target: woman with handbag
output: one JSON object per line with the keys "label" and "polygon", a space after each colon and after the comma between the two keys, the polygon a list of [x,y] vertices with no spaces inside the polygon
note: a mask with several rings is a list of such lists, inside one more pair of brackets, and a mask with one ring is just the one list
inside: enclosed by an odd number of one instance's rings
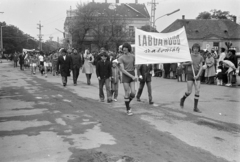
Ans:
{"label": "woman with handbag", "polygon": [[93,55],[89,52],[89,49],[86,49],[84,55],[83,54],[84,61],[82,73],[85,73],[86,75],[87,80],[87,84],[90,85],[91,83],[91,76],[93,72],[93,67],[94,69],[93,65],[94,59]]}

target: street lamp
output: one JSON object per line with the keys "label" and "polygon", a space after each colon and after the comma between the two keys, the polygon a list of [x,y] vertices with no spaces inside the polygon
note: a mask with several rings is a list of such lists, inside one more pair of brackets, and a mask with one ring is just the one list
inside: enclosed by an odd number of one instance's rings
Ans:
{"label": "street lamp", "polygon": [[172,12],[161,16],[155,19],[153,23],[153,27],[156,28],[155,23],[157,20],[165,16],[169,16],[181,10],[179,9],[176,10]]}

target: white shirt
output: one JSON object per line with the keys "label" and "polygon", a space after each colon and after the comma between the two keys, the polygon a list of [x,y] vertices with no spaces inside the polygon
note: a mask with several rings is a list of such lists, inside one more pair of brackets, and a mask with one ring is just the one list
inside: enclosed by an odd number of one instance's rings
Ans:
{"label": "white shirt", "polygon": [[63,56],[63,59],[66,60],[66,56],[67,55]]}
{"label": "white shirt", "polygon": [[39,61],[43,62],[44,60],[43,56],[41,54],[39,57]]}
{"label": "white shirt", "polygon": [[219,60],[217,61],[223,61],[226,56],[225,52],[222,52],[219,57]]}

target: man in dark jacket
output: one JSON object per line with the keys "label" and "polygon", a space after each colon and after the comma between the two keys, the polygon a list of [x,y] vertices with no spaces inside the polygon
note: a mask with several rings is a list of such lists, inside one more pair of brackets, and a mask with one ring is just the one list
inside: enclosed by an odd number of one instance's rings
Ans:
{"label": "man in dark jacket", "polygon": [[22,53],[20,53],[19,58],[20,70],[24,70],[23,67],[24,63],[24,59],[25,55]]}
{"label": "man in dark jacket", "polygon": [[140,98],[145,84],[146,83],[148,91],[149,103],[149,104],[153,104],[154,102],[152,100],[152,94],[151,81],[152,73],[153,67],[152,69],[152,64],[146,65],[147,64],[142,64],[140,65],[139,65],[137,73],[138,75],[140,84],[139,87],[136,98],[137,98],[137,101],[141,102]]}
{"label": "man in dark jacket", "polygon": [[107,101],[108,103],[112,102],[112,99],[110,89],[110,82],[112,75],[111,65],[110,61],[106,60],[107,58],[107,54],[108,53],[105,52],[101,53],[101,61],[97,62],[96,70],[96,74],[99,81],[99,93],[100,101],[103,102],[105,97],[103,91],[103,87],[105,84],[107,95]]}
{"label": "man in dark jacket", "polygon": [[73,75],[73,81],[75,87],[77,84],[77,80],[79,75],[79,71],[82,66],[82,62],[80,54],[78,54],[76,49],[73,49],[73,53],[71,55],[72,68],[71,66]]}
{"label": "man in dark jacket", "polygon": [[59,74],[59,70],[60,68],[60,72],[62,77],[62,81],[64,88],[67,84],[67,77],[70,76],[71,66],[71,57],[67,55],[67,51],[66,50],[62,48],[59,52],[61,53],[61,56],[58,57],[57,66],[57,70]]}

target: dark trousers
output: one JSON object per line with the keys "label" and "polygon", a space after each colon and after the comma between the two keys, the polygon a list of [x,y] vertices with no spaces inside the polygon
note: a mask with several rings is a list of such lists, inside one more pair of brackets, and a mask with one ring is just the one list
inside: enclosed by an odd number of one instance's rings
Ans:
{"label": "dark trousers", "polygon": [[62,76],[62,82],[63,84],[67,84],[67,76]]}
{"label": "dark trousers", "polygon": [[21,62],[20,64],[20,70],[25,70],[23,68],[23,64]]}
{"label": "dark trousers", "polygon": [[55,76],[57,68],[57,61],[52,61],[52,72],[54,76]]}
{"label": "dark trousers", "polygon": [[152,93],[151,82],[140,82],[140,83],[137,95],[136,97],[139,99],[141,96],[145,83],[146,83],[148,91],[149,102],[150,101],[152,101]]}
{"label": "dark trousers", "polygon": [[88,85],[92,84],[91,83],[91,75],[93,74],[86,74],[87,82]]}
{"label": "dark trousers", "polygon": [[14,67],[17,67],[17,61],[14,61]]}
{"label": "dark trousers", "polygon": [[99,94],[100,100],[104,100],[105,96],[104,95],[103,88],[104,84],[106,89],[107,95],[107,99],[110,100],[111,98],[110,86],[110,82],[109,78],[107,79],[100,79],[99,82]]}
{"label": "dark trousers", "polygon": [[79,74],[79,69],[81,69],[77,67],[73,67],[72,71],[73,75],[73,83],[76,84],[77,82],[77,81]]}

